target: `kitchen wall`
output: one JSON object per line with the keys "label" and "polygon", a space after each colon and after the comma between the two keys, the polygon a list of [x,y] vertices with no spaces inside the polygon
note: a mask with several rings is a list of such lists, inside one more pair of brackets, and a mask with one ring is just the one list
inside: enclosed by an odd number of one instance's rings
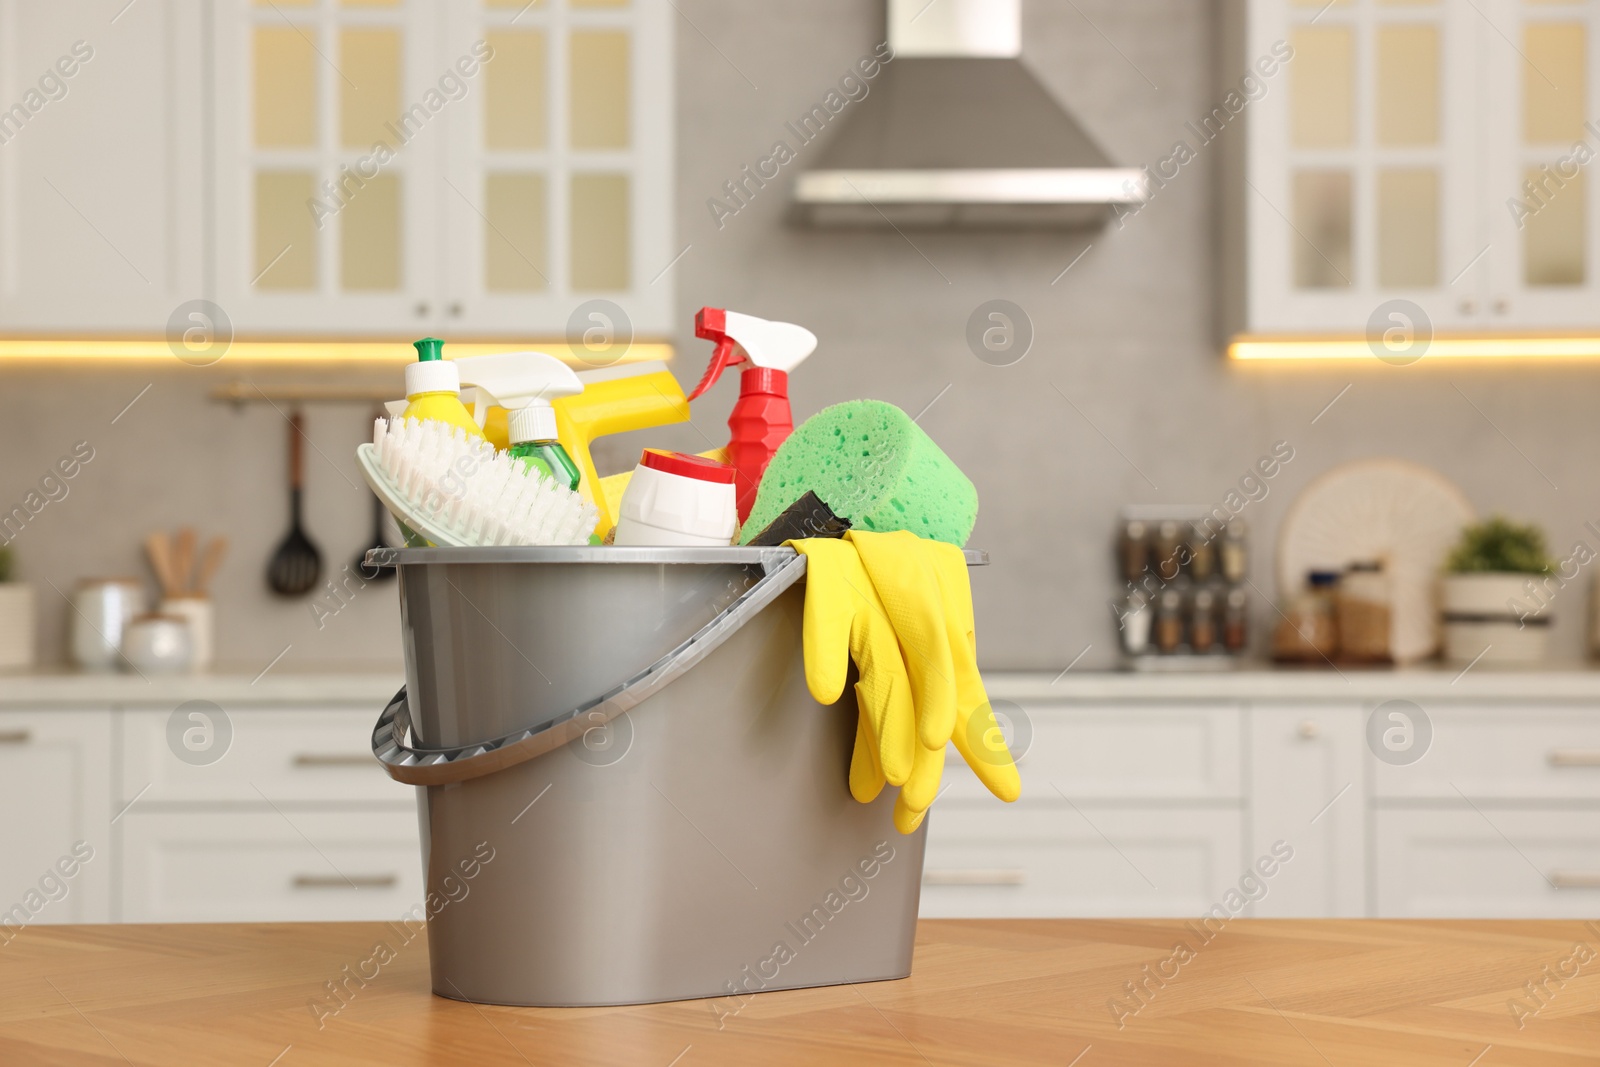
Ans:
{"label": "kitchen wall", "polygon": [[[1221,145],[1210,145],[1137,216],[1093,234],[800,231],[783,223],[787,183],[818,145],[719,226],[706,204],[743,165],[767,156],[787,121],[810,109],[883,34],[882,8],[873,0],[678,0],[678,246],[679,378],[696,381],[708,352],[686,329],[696,308],[708,302],[810,325],[823,343],[792,381],[796,418],[847,397],[874,396],[907,408],[976,483],[983,505],[971,545],[990,552],[992,565],[974,574],[982,660],[988,668],[1060,669],[1088,648],[1078,670],[1114,662],[1109,543],[1117,510],[1127,503],[1216,503],[1280,439],[1295,451],[1266,498],[1245,508],[1256,549],[1252,578],[1264,592],[1274,588],[1270,555],[1279,519],[1298,488],[1339,461],[1388,454],[1432,465],[1457,482],[1478,507],[1543,522],[1559,556],[1600,516],[1591,456],[1600,450],[1600,366],[1230,366],[1221,359],[1212,321],[1216,290],[1215,176]],[[283,416],[265,404],[236,409],[205,399],[211,387],[244,376],[267,384],[285,377],[228,366],[199,369],[178,365],[113,372],[0,367],[0,506],[9,509],[75,441],[89,440],[96,457],[15,541],[22,577],[40,585],[44,659],[64,659],[65,599],[57,594],[85,574],[145,573],[137,544],[149,529],[189,521],[234,537],[234,551],[218,583],[220,658],[260,670],[283,652],[278,669],[399,660],[394,588],[371,586],[311,605],[272,599],[262,581],[268,553],[287,528]],[[1155,163],[1218,101],[1215,34],[1213,5],[1186,0],[1027,2],[1024,58],[1119,163]],[[307,523],[333,567],[341,567],[367,539],[368,503],[350,456],[368,421],[363,404],[310,408]],[[966,347],[965,326],[974,307],[998,297],[1022,306],[1036,331],[1031,352],[1012,367],[985,365]],[[736,387],[730,379],[698,407],[694,422],[651,441],[696,450],[721,439]],[[1565,659],[1581,655],[1588,575],[1558,596],[1554,652]],[[374,383],[370,374],[326,370],[319,379]],[[624,466],[637,440],[608,449],[613,466]]]}

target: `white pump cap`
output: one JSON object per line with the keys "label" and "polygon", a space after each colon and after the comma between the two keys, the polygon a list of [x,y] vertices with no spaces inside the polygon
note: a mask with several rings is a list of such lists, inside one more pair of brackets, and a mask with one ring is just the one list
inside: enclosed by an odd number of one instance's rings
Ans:
{"label": "white pump cap", "polygon": [[447,392],[459,394],[460,388],[459,370],[454,360],[439,360],[415,361],[405,365],[404,373],[405,391],[408,397],[427,392]]}
{"label": "white pump cap", "polygon": [[475,388],[474,415],[482,425],[490,405],[504,406],[509,412],[508,431],[510,444],[526,442],[556,440],[555,414],[550,405],[554,399],[581,394],[584,384],[569,366],[549,354],[533,351],[520,351],[462,358],[453,362],[460,368],[461,381]]}

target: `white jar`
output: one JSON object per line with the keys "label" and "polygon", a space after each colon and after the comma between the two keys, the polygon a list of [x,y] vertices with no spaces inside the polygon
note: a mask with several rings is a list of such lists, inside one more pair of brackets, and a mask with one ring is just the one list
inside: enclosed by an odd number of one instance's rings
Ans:
{"label": "white jar", "polygon": [[130,621],[123,635],[122,654],[127,663],[136,671],[143,674],[180,672],[190,669],[192,651],[188,622],[182,617],[173,615],[145,614]]}
{"label": "white jar", "polygon": [[733,466],[686,454],[646,449],[621,499],[614,541],[616,546],[699,546],[716,547],[729,545],[739,530]]}
{"label": "white jar", "polygon": [[214,657],[214,617],[212,601],[208,597],[186,596],[162,599],[157,608],[159,614],[181,617],[188,622],[191,651],[191,668],[198,671],[207,669],[212,665]]}
{"label": "white jar", "polygon": [[85,579],[79,582],[74,594],[71,618],[71,648],[73,661],[80,667],[89,670],[111,670],[117,666],[125,627],[134,616],[145,609],[143,583],[131,578],[109,578],[105,579]]}

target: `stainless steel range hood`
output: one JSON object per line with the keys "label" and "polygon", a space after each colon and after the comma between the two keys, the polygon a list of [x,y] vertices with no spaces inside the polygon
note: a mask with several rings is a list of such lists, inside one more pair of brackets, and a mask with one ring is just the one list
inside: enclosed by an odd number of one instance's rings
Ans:
{"label": "stainless steel range hood", "polygon": [[839,127],[820,156],[798,176],[793,193],[792,219],[810,226],[991,227],[1082,227],[1102,225],[1111,215],[1111,205],[1142,202],[1148,196],[1145,175],[1137,168],[1118,168],[1020,62],[1021,0],[888,0],[888,39],[894,55],[870,84],[868,94],[838,115]]}

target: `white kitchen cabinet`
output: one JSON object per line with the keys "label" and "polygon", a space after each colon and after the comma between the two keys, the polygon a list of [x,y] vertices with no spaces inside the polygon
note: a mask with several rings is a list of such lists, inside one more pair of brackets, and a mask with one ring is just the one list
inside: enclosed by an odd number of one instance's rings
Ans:
{"label": "white kitchen cabinet", "polygon": [[1022,802],[1003,808],[996,803],[980,806],[939,805],[930,817],[920,914],[925,917],[1198,916],[1208,911],[1240,877],[1240,820],[1237,812],[1167,808],[1106,808],[1070,805],[1059,799]]}
{"label": "white kitchen cabinet", "polygon": [[233,922],[394,920],[425,899],[415,811],[193,810],[170,812],[136,806],[124,819],[123,922]]}
{"label": "white kitchen cabinet", "polygon": [[203,805],[218,802],[305,804],[377,803],[410,807],[414,789],[392,781],[372,755],[370,741],[375,715],[370,709],[234,707],[199,706],[183,713],[182,730],[193,733],[198,754],[205,756],[202,746],[223,745],[226,750],[212,762],[175,759],[168,733],[171,709],[125,711],[122,762],[122,804],[137,800],[141,808],[169,803]]}
{"label": "white kitchen cabinet", "polygon": [[1376,815],[1376,916],[1384,918],[1590,918],[1600,911],[1600,810],[1509,810],[1480,805],[1478,810],[1463,806],[1450,810],[1380,810]]}
{"label": "white kitchen cabinet", "polygon": [[1311,706],[1257,705],[1250,708],[1249,763],[1251,774],[1248,846],[1251,859],[1267,854],[1279,840],[1294,849],[1294,855],[1270,881],[1268,892],[1254,907],[1256,917],[1358,917],[1365,913],[1365,870],[1364,827],[1365,811],[1363,709],[1358,705]]}
{"label": "white kitchen cabinet", "polygon": [[0,943],[10,939],[4,927],[51,923],[97,923],[110,921],[113,882],[112,797],[110,783],[112,714],[109,710],[0,711],[0,810],[8,814],[0,840]]}
{"label": "white kitchen cabinet", "polygon": [[0,329],[15,333],[163,335],[172,312],[183,302],[203,296],[203,65],[199,59],[201,5],[184,0],[83,0],[69,4],[3,0],[0,4]]}
{"label": "white kitchen cabinet", "polygon": [[672,78],[671,13],[666,0],[598,1],[417,0],[354,4],[325,0],[263,5],[223,0],[213,19],[217,298],[242,333],[306,336],[439,333],[451,338],[568,334],[569,321],[588,300],[608,300],[599,320],[579,314],[582,329],[660,337],[671,330],[670,242]]}
{"label": "white kitchen cabinet", "polygon": [[[1600,100],[1594,66],[1597,10],[1585,3],[1489,0],[1485,3],[1243,0],[1233,4],[1226,72],[1231,80],[1249,70],[1256,87],[1213,112],[1199,151],[1229,125],[1224,151],[1238,155],[1229,188],[1230,273],[1244,275],[1228,301],[1233,331],[1252,334],[1390,334],[1401,356],[1406,338],[1437,330],[1472,333],[1593,327],[1600,230],[1583,166],[1573,163],[1551,180],[1539,167],[1600,151],[1600,139],[1584,124]],[[1530,178],[1548,187],[1542,194],[1523,186]]]}
{"label": "white kitchen cabinet", "polygon": [[1517,703],[1488,707],[1457,703],[1431,704],[1424,709],[1431,720],[1431,741],[1425,757],[1403,767],[1374,762],[1374,794],[1379,801],[1442,801],[1454,804],[1507,802],[1600,801],[1600,716],[1593,707]]}

